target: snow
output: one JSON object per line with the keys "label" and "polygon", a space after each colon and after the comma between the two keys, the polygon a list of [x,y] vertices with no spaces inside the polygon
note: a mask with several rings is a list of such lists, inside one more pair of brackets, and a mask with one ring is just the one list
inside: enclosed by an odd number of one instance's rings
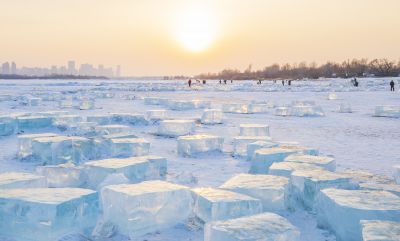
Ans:
{"label": "snow", "polygon": [[[393,184],[393,167],[399,163],[400,130],[398,118],[373,118],[375,106],[398,106],[400,99],[399,92],[389,92],[387,79],[377,78],[362,78],[358,88],[352,86],[347,79],[330,79],[293,81],[291,86],[284,86],[265,80],[261,86],[252,81],[236,81],[232,84],[219,85],[217,81],[207,81],[206,85],[196,86],[196,90],[190,89],[183,80],[159,81],[155,80],[5,80],[0,83],[1,92],[9,96],[0,102],[0,128],[8,128],[8,135],[0,137],[0,173],[11,172],[21,172],[34,173],[40,162],[18,162],[18,141],[17,134],[29,134],[52,133],[65,136],[84,136],[95,144],[94,157],[84,158],[83,162],[99,159],[110,158],[110,140],[118,138],[143,138],[151,143],[150,154],[162,156],[168,159],[168,172],[165,177],[169,182],[187,185],[193,188],[208,187],[216,188],[234,176],[249,171],[251,163],[245,160],[247,149],[255,140],[244,141],[241,151],[244,155],[235,155],[235,138],[239,133],[240,124],[254,124],[269,125],[272,141],[281,145],[290,145],[307,146],[320,152],[322,156],[334,156],[337,166],[337,172],[349,177],[354,184],[360,183]],[[148,109],[168,109],[167,100],[201,100],[212,104],[208,108],[222,110],[223,104],[234,103],[245,108],[245,114],[237,113],[224,113],[223,124],[205,125],[199,121],[203,113],[203,107],[185,110],[168,110],[168,118],[182,120],[194,120],[196,124],[195,134],[218,136],[224,138],[224,144],[221,152],[206,153],[190,157],[184,157],[177,155],[177,138],[167,138],[157,135],[158,123],[150,121],[148,125],[139,125],[113,120],[113,124],[125,124],[124,130],[115,127],[115,133],[93,133],[93,124],[84,124],[86,116],[101,115],[112,115],[113,113],[145,115]],[[335,241],[334,234],[325,229],[316,228],[316,213],[297,209],[294,213],[285,211],[280,213],[301,231],[301,240],[313,241],[326,240]],[[160,229],[137,239],[152,241],[190,241],[203,241],[202,230],[188,222],[164,229]],[[325,118],[315,118],[291,116],[275,116],[275,106],[291,108],[293,101],[311,100],[324,110]],[[37,116],[44,116],[56,119],[64,115],[74,116],[68,124],[57,126],[55,120],[51,126],[39,129],[17,130],[16,117]],[[29,96],[42,98],[41,106],[20,105],[21,96]],[[96,109],[82,110],[78,109],[80,102],[85,99],[95,101]],[[285,164],[292,170],[277,169],[289,177],[293,170],[303,170],[306,164],[296,166]],[[350,103],[353,112],[347,114],[338,112],[339,103]],[[262,109],[264,104],[269,106],[268,112],[258,113],[251,113],[251,104]],[[112,176],[104,185],[126,182],[123,178]],[[146,97],[153,97],[159,100],[159,106],[145,104]],[[58,104],[62,100],[71,100],[71,108],[61,109]],[[331,101],[326,99],[330,92],[334,92],[340,97],[340,101]],[[104,241],[122,241],[123,239],[117,235],[104,239]],[[269,174],[274,167],[288,162],[274,162],[270,168]],[[94,240],[93,235],[87,235],[88,239]]]}
{"label": "snow", "polygon": [[101,219],[96,229],[99,236],[104,229],[110,228],[109,226],[115,227],[118,232],[132,238],[148,233],[174,226],[188,218],[190,214],[192,205],[192,199],[190,191],[187,187],[162,181],[147,181],[137,184],[123,184],[107,186],[102,189],[101,194],[101,200],[103,212]]}
{"label": "snow", "polygon": [[375,220],[361,220],[362,231],[363,241],[378,241],[382,240],[389,241],[398,241],[400,238],[400,223],[398,222],[385,221]]}
{"label": "snow", "polygon": [[261,201],[255,198],[242,194],[220,189],[212,188],[197,188],[192,190],[194,198],[194,212],[196,216],[205,223],[213,221],[224,220],[257,214],[262,212],[262,205]]}
{"label": "snow", "polygon": [[263,207],[263,211],[278,212],[286,209],[286,199],[288,194],[289,184],[289,179],[284,177],[280,177],[271,175],[262,175],[242,174],[238,174],[225,182],[220,188],[247,195],[255,198],[261,200]]}
{"label": "snow", "polygon": [[271,241],[275,240],[284,241],[296,241],[300,240],[300,231],[287,220],[281,216],[271,213],[266,212],[261,214],[245,217],[223,221],[212,222],[206,225],[204,237],[204,241],[240,241],[244,240],[249,241]]}
{"label": "snow", "polygon": [[194,156],[198,154],[216,151],[222,151],[222,147],[223,145],[224,139],[221,137],[210,135],[206,135],[192,135],[182,136],[177,139],[177,153],[182,156]]}
{"label": "snow", "polygon": [[321,227],[329,228],[334,234],[335,232],[338,241],[355,241],[362,240],[360,221],[363,220],[383,220],[400,222],[400,197],[385,191],[353,190],[332,189],[328,188],[321,191],[316,201],[317,217],[318,222]]}
{"label": "snow", "polygon": [[53,241],[64,235],[77,232],[78,233],[88,234],[87,231],[94,227],[98,212],[98,197],[97,193],[91,190],[75,188],[21,188],[19,189],[0,189],[0,233],[16,240],[30,240]]}

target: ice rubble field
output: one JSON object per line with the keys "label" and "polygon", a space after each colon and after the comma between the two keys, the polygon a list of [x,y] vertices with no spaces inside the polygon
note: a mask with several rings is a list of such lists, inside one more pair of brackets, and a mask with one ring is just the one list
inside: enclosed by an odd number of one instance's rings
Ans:
{"label": "ice rubble field", "polygon": [[195,84],[190,90],[184,81],[158,81],[86,80],[72,81],[50,80],[13,80],[0,82],[0,241],[67,241],[99,240],[196,241],[337,240],[341,241],[376,240],[400,240],[400,184],[400,142],[400,93],[388,91],[388,79],[361,79],[359,88],[352,87],[348,80],[335,79],[293,82],[291,87],[265,81],[261,86],[251,81],[236,82],[221,86],[217,81],[208,81],[207,85]]}

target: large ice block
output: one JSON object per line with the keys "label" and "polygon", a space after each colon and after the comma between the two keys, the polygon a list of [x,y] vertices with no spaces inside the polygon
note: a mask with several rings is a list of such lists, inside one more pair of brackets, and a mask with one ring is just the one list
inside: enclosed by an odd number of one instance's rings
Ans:
{"label": "large ice block", "polygon": [[375,116],[380,117],[387,117],[400,118],[400,106],[392,106],[386,105],[384,106],[376,106],[375,109]]}
{"label": "large ice block", "polygon": [[133,125],[145,125],[148,123],[143,114],[133,113],[112,113],[112,120],[113,122],[130,124]]}
{"label": "large ice block", "polygon": [[397,184],[400,184],[400,165],[396,165],[395,167],[394,165],[394,177]]}
{"label": "large ice block", "polygon": [[194,212],[197,217],[205,223],[212,221],[224,220],[257,214],[262,212],[262,205],[261,201],[255,198],[242,194],[220,189],[210,188],[196,188],[192,190],[193,192],[193,196],[195,201],[194,206]]}
{"label": "large ice block", "polygon": [[208,223],[205,228],[204,233],[204,241],[300,241],[300,232],[297,227],[293,226],[288,220],[276,214],[267,212],[261,214],[233,219]]}
{"label": "large ice block", "polygon": [[316,209],[318,225],[321,227],[330,229],[335,234],[338,241],[358,241],[362,240],[360,220],[383,220],[400,222],[400,197],[388,192],[384,191],[356,190],[347,190],[331,188],[327,188],[320,191],[315,205]]}
{"label": "large ice block", "polygon": [[288,156],[299,152],[299,149],[291,148],[273,147],[271,148],[263,148],[255,151],[255,152],[252,159],[251,160],[251,167],[249,172],[251,173],[260,174],[267,174],[268,172],[269,167],[275,162],[282,162]]}
{"label": "large ice block", "polygon": [[179,136],[188,135],[194,132],[195,124],[196,123],[192,120],[164,120],[160,122],[160,123],[157,134],[165,136],[175,137]]}
{"label": "large ice block", "polygon": [[256,124],[240,124],[240,136],[269,136],[269,127],[268,125]]}
{"label": "large ice block", "polygon": [[59,127],[65,127],[65,128],[69,125],[73,124],[74,123],[82,122],[82,117],[78,115],[59,115],[55,117],[54,117],[53,121],[53,125]]}
{"label": "large ice block", "polygon": [[87,116],[86,119],[87,122],[95,122],[100,125],[107,125],[111,124],[112,116],[113,115],[107,114],[97,114],[99,115],[95,115]]}
{"label": "large ice block", "polygon": [[238,174],[230,179],[220,186],[220,188],[247,195],[255,198],[261,200],[263,207],[263,212],[270,211],[274,212],[286,210],[286,198],[288,194],[289,186],[289,179],[285,177],[269,175]]}
{"label": "large ice block", "polygon": [[5,236],[16,240],[53,241],[67,234],[74,233],[90,234],[91,230],[95,225],[98,211],[98,197],[97,193],[91,190],[75,188],[25,188],[21,189],[0,189],[0,233]]}
{"label": "large ice block", "polygon": [[357,185],[354,185],[349,177],[337,173],[324,170],[314,169],[316,170],[299,170],[292,172],[290,182],[290,207],[295,210],[298,206],[303,207],[308,210],[312,210],[314,207],[315,199],[318,194],[322,189],[327,188],[332,188],[353,189],[357,188]]}
{"label": "large ice block", "polygon": [[82,166],[76,166],[70,162],[66,164],[54,165],[44,166],[40,166],[36,167],[36,172],[41,175],[45,176],[49,187],[53,188],[74,187],[84,187],[87,182],[87,177],[84,171]]}
{"label": "large ice block", "polygon": [[159,110],[150,110],[146,111],[146,120],[154,122],[166,119],[168,118],[168,114],[167,110],[161,109],[157,109]]}
{"label": "large ice block", "polygon": [[257,141],[252,143],[251,143],[247,145],[247,159],[250,160],[253,158],[255,151],[259,149],[266,148],[276,147],[280,144],[274,142],[266,141]]}
{"label": "large ice block", "polygon": [[195,102],[188,100],[170,100],[166,103],[168,103],[168,107],[172,110],[189,110],[194,109],[196,108],[195,103]]}
{"label": "large ice block", "polygon": [[234,155],[242,156],[246,156],[247,154],[247,148],[248,144],[253,143],[259,141],[263,141],[267,142],[271,141],[271,137],[267,136],[237,136],[233,138],[233,143]]}
{"label": "large ice block", "polygon": [[0,117],[0,136],[8,136],[14,134],[15,131],[17,127],[17,123],[16,118],[12,116],[2,115]]}
{"label": "large ice block", "polygon": [[102,189],[101,194],[101,200],[103,207],[103,215],[96,230],[95,234],[101,236],[104,230],[116,230],[122,234],[129,236],[133,239],[135,237],[166,228],[174,226],[188,218],[191,213],[193,201],[190,190],[187,187],[170,183],[163,181],[147,181],[136,184],[123,184],[107,186]]}
{"label": "large ice block", "polygon": [[291,116],[306,117],[314,117],[323,116],[325,115],[321,107],[319,106],[292,106],[290,109],[290,114]]}
{"label": "large ice block", "polygon": [[226,113],[239,113],[244,114],[248,113],[248,106],[247,104],[235,103],[226,103],[222,104],[222,111]]}
{"label": "large ice block", "polygon": [[291,112],[290,114],[290,109],[287,107],[279,107],[275,109],[275,115],[278,116],[290,116]]}
{"label": "large ice block", "polygon": [[334,172],[336,169],[336,163],[334,158],[325,156],[305,155],[290,155],[283,160],[286,162],[294,162],[305,163],[315,165],[330,171]]}
{"label": "large ice block", "polygon": [[398,222],[387,221],[375,220],[361,220],[362,233],[363,241],[399,241],[400,239],[400,223]]}
{"label": "large ice block", "polygon": [[73,136],[72,137],[62,136],[55,136],[51,137],[42,137],[36,138],[32,140],[32,156],[34,160],[43,164],[48,165],[54,165],[61,164],[69,162],[76,164],[80,163],[92,158],[93,145],[92,141],[86,138]]}
{"label": "large ice block", "polygon": [[219,124],[223,123],[223,112],[219,109],[205,109],[202,115],[201,119],[201,123],[206,124]]}
{"label": "large ice block", "polygon": [[274,162],[269,168],[268,174],[272,175],[288,177],[289,179],[292,173],[293,172],[299,170],[323,170],[323,168],[312,164],[303,163],[299,162],[288,162],[285,161],[281,162]]}
{"label": "large ice block", "polygon": [[338,98],[336,93],[334,92],[332,92],[328,94],[328,100],[337,100]]}
{"label": "large ice block", "polygon": [[48,137],[57,136],[57,134],[51,133],[43,133],[39,134],[32,134],[18,135],[18,156],[20,159],[29,158],[32,154],[32,140],[36,138],[43,137]]}
{"label": "large ice block", "polygon": [[267,113],[271,107],[269,106],[271,105],[265,104],[258,104],[252,103],[248,105],[248,113]]}
{"label": "large ice block", "polygon": [[216,136],[210,135],[206,135],[202,134],[204,135],[194,135],[182,136],[177,139],[177,151],[179,155],[186,156],[192,156],[197,154],[215,151],[222,151],[223,144],[224,140],[223,137]]}
{"label": "large ice block", "polygon": [[21,130],[26,130],[33,129],[50,127],[52,124],[52,119],[51,117],[41,116],[27,116],[25,117],[18,117],[17,119],[18,125],[18,129]]}
{"label": "large ice block", "polygon": [[98,126],[95,128],[98,135],[106,135],[120,133],[124,133],[129,132],[130,128],[129,126],[123,125],[100,125],[102,126]]}
{"label": "large ice block", "polygon": [[370,183],[359,183],[360,189],[369,190],[382,190],[390,192],[400,197],[400,185],[399,185],[392,183],[375,183],[370,182]]}
{"label": "large ice block", "polygon": [[122,157],[141,156],[148,155],[150,146],[150,143],[145,140],[141,138],[119,138],[117,139],[111,139],[111,153],[112,157]]}
{"label": "large ice block", "polygon": [[119,173],[123,174],[132,183],[136,183],[147,180],[160,179],[164,179],[166,175],[167,165],[167,160],[164,158],[156,156],[144,156],[140,157],[134,157],[119,159],[107,159],[95,161],[88,162],[84,164],[85,170],[87,174],[88,178],[88,187],[95,189],[97,189],[100,185],[108,176],[112,174]]}
{"label": "large ice block", "polygon": [[41,176],[29,173],[19,172],[8,172],[4,173],[0,173],[0,189],[21,188],[30,188],[47,187],[46,178],[43,176]]}
{"label": "large ice block", "polygon": [[350,104],[348,103],[342,103],[339,105],[338,112],[341,113],[352,113],[352,109]]}

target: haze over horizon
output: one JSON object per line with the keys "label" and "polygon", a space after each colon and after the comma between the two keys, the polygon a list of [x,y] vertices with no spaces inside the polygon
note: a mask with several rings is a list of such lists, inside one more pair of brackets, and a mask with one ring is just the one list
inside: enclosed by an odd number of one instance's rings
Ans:
{"label": "haze over horizon", "polygon": [[40,66],[61,65],[72,59],[80,63],[95,63],[109,66],[122,65],[123,75],[189,75],[207,72],[217,72],[224,68],[235,68],[244,69],[250,64],[256,69],[275,63],[286,63],[340,61],[356,58],[384,58],[400,60],[400,13],[400,0],[341,0],[331,1],[309,0],[252,0],[248,1],[232,0],[208,1],[178,0],[158,1],[154,0],[142,1],[121,0],[117,1],[97,0],[80,1],[76,0],[65,1],[43,0],[32,1],[16,0],[2,0],[0,4],[2,11],[0,18],[0,26],[2,33],[0,40],[0,62],[15,61],[20,66]]}

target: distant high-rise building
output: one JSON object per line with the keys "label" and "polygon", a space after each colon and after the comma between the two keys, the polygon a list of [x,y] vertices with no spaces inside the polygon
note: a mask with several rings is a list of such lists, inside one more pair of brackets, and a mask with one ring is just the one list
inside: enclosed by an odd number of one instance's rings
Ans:
{"label": "distant high-rise building", "polygon": [[121,66],[119,65],[117,65],[116,68],[115,76],[117,77],[121,77]]}
{"label": "distant high-rise building", "polygon": [[58,74],[58,70],[56,65],[52,65],[54,66],[51,66],[50,73],[51,75],[55,75]]}
{"label": "distant high-rise building", "polygon": [[9,62],[6,62],[2,64],[2,71],[1,73],[6,75],[10,74],[10,66]]}
{"label": "distant high-rise building", "polygon": [[79,75],[84,76],[94,76],[95,74],[95,70],[91,64],[81,64],[79,71]]}
{"label": "distant high-rise building", "polygon": [[17,75],[17,67],[15,62],[12,62],[11,65],[11,74],[15,75],[16,73]]}
{"label": "distant high-rise building", "polygon": [[67,67],[67,71],[69,75],[73,75],[76,74],[75,63],[75,61],[68,61]]}

